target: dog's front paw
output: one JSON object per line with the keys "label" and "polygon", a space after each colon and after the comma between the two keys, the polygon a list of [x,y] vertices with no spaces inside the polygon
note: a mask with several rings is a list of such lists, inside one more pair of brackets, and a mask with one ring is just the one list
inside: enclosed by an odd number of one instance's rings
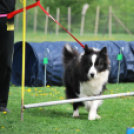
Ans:
{"label": "dog's front paw", "polygon": [[88,120],[95,120],[96,118],[96,114],[89,114]]}
{"label": "dog's front paw", "polygon": [[101,119],[101,115],[100,117],[97,113],[96,115],[96,119]]}
{"label": "dog's front paw", "polygon": [[97,114],[90,114],[88,118],[88,120],[102,119],[101,118],[98,114]]}

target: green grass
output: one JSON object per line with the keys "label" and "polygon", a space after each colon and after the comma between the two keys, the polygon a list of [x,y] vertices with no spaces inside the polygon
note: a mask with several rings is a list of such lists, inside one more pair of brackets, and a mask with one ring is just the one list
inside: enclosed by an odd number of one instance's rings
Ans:
{"label": "green grass", "polygon": [[[8,108],[11,110],[11,113],[3,114],[5,113],[0,113],[0,134],[90,134],[122,134],[126,133],[126,128],[134,126],[134,97],[126,97],[118,98],[114,99],[104,100],[103,104],[100,107],[98,112],[102,119],[100,120],[90,121],[86,118],[88,118],[88,114],[84,107],[80,107],[80,118],[75,120],[72,116],[73,110],[70,104],[61,105],[46,107],[39,108],[35,108],[24,110],[24,121],[20,121],[21,101],[21,87],[16,87],[12,86],[10,89]],[[65,87],[45,87],[47,88],[41,87],[25,87],[25,104],[41,102],[51,101],[64,99],[64,93]],[[134,83],[123,83],[119,84],[107,84],[108,91],[105,91],[105,94],[119,93],[124,92],[129,92],[134,91]]]}
{"label": "green grass", "polygon": [[[57,41],[75,41],[71,36],[66,33],[61,33],[57,36],[54,34],[48,34],[46,35],[42,32],[38,32],[34,34],[33,32],[27,32],[26,35],[26,41],[29,42],[37,42],[52,41],[52,42]],[[119,40],[132,41],[134,40],[134,36],[133,36],[126,34],[113,34],[112,37],[108,38],[110,37],[106,34],[104,37],[102,34],[98,34],[98,36],[93,36],[95,35],[90,33],[88,34],[84,34],[83,36],[79,36],[81,35],[77,33],[78,34],[74,33],[76,34],[72,34],[80,41],[92,41],[107,40],[113,40],[111,41]],[[22,33],[18,32],[15,32],[15,42],[20,41],[22,41]]]}
{"label": "green grass", "polygon": [[[72,105],[68,104],[55,106],[27,109],[29,110],[24,110],[24,121],[20,121],[21,109],[21,87],[17,87],[11,86],[10,91],[8,105],[9,110],[11,110],[11,113],[3,114],[5,113],[0,113],[0,134],[122,134],[126,133],[126,127],[134,127],[134,98],[132,97],[104,100],[103,104],[100,107],[98,112],[102,119],[100,120],[90,121],[86,118],[88,118],[88,114],[86,110],[82,107],[80,109],[80,118],[75,120],[72,116],[73,110]],[[59,100],[64,99],[64,87],[46,87],[48,88],[40,87],[25,87],[25,104],[50,101]],[[35,34],[31,32],[27,32],[26,37],[26,42],[32,42],[55,41],[74,41],[74,39],[65,33],[61,33],[57,36],[54,34],[50,34],[46,35],[42,32],[38,32]],[[133,41],[134,37],[127,34],[114,34],[110,39],[107,35],[103,36],[100,34],[96,37],[92,34],[84,34],[84,36],[80,36],[78,33],[73,35],[81,41],[114,40],[118,40]],[[118,93],[125,92],[134,91],[134,83],[125,83],[123,84],[108,84],[108,88],[109,90],[105,92],[105,94]],[[15,32],[15,42],[22,40],[22,33]]]}

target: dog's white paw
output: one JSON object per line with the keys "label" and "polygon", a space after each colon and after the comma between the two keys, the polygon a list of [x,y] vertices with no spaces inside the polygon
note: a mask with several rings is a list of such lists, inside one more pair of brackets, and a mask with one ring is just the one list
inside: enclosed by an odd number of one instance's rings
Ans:
{"label": "dog's white paw", "polygon": [[96,118],[96,114],[90,114],[88,118],[88,120],[95,120]]}
{"label": "dog's white paw", "polygon": [[75,118],[79,118],[79,110],[78,109],[73,112],[73,117]]}
{"label": "dog's white paw", "polygon": [[100,117],[97,113],[96,115],[96,119],[101,119],[101,115]]}
{"label": "dog's white paw", "polygon": [[75,115],[73,114],[74,119],[75,118],[79,118],[79,115]]}
{"label": "dog's white paw", "polygon": [[101,118],[102,117],[97,114],[90,114],[88,120],[90,120],[101,119]]}

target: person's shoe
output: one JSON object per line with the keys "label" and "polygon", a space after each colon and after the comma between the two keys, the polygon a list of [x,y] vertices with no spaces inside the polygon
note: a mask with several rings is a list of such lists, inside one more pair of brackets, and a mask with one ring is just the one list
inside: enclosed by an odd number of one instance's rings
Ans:
{"label": "person's shoe", "polygon": [[10,113],[10,112],[7,108],[3,107],[0,107],[0,112],[5,112]]}

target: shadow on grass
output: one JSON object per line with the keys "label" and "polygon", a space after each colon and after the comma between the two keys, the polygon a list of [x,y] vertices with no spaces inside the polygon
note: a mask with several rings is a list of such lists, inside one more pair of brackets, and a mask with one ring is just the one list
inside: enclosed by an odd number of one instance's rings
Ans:
{"label": "shadow on grass", "polygon": [[76,119],[76,120],[78,119],[83,120],[87,120],[88,116],[88,113],[86,112],[81,112],[80,110],[80,117],[78,118],[73,118],[73,112],[71,111],[66,111],[66,108],[64,112],[63,108],[62,110],[57,108],[52,109],[54,108],[40,108],[42,109],[37,108],[33,108],[31,109],[27,109],[25,110],[25,114],[27,114],[31,116],[41,117],[45,118],[43,117],[50,118],[56,118],[54,119],[60,118],[69,120],[70,119]]}

